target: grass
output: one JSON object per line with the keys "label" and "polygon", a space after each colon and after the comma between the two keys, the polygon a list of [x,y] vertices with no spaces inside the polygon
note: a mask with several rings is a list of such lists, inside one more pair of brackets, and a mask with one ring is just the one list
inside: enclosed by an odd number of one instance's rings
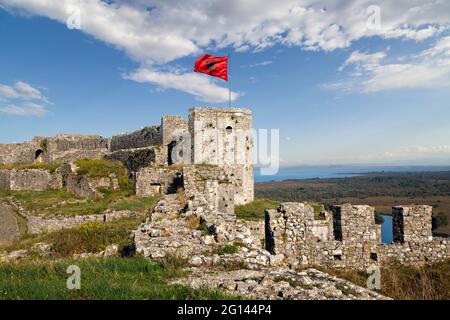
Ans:
{"label": "grass", "polygon": [[78,174],[96,178],[103,177],[107,177],[112,174],[114,174],[118,177],[120,187],[124,190],[128,190],[132,187],[128,176],[128,172],[125,166],[119,161],[113,161],[101,159],[81,159],[74,162],[79,167]]}
{"label": "grass", "polygon": [[[446,300],[450,299],[450,260],[421,266],[410,266],[397,264],[390,266],[381,268],[381,289],[379,293],[395,299],[404,300]],[[367,275],[365,272],[346,270],[339,270],[335,269],[327,270],[319,268],[317,268],[336,276],[350,281],[361,286],[366,287]]]}
{"label": "grass", "polygon": [[[162,300],[233,299],[237,297],[227,295],[217,290],[201,289],[194,289],[184,286],[167,284],[167,280],[178,275],[178,269],[167,268],[162,264],[151,262],[141,257],[126,258],[88,259],[74,261],[70,259],[55,261],[22,261],[16,264],[0,264],[0,299],[27,300],[31,299],[44,300],[78,300],[82,299],[93,300],[132,300],[153,299]],[[68,290],[66,286],[67,280],[70,275],[66,273],[68,265],[77,265],[81,271],[81,290]]]}
{"label": "grass", "polygon": [[217,252],[219,255],[230,254],[234,254],[238,252],[239,250],[239,246],[235,244],[225,244],[218,247]]}
{"label": "grass", "polygon": [[42,169],[47,170],[51,172],[53,172],[58,168],[60,167],[60,164],[41,163],[25,164],[17,163],[15,164],[0,164],[0,169],[5,169],[10,170],[15,169],[19,170],[32,169]]}
{"label": "grass", "polygon": [[83,199],[75,196],[64,190],[46,190],[44,191],[33,191],[7,192],[5,191],[0,194],[2,196],[12,195],[27,211],[40,215],[49,217],[57,215],[72,216],[78,215],[99,214],[103,213],[106,209],[119,210],[142,211],[148,211],[153,209],[157,202],[158,198],[154,197],[143,198],[132,196],[129,191],[119,190],[110,191],[102,189],[103,197],[88,199]]}
{"label": "grass", "polygon": [[259,220],[264,219],[265,215],[265,209],[276,209],[279,205],[280,202],[266,199],[256,199],[252,202],[244,205],[236,206],[235,209],[235,213],[238,218],[245,220]]}
{"label": "grass", "polygon": [[144,218],[124,218],[108,222],[97,222],[85,224],[75,228],[63,230],[46,234],[34,235],[26,235],[9,246],[2,249],[9,251],[24,249],[30,250],[34,244],[39,242],[50,243],[53,245],[52,258],[62,258],[71,257],[75,254],[87,252],[96,253],[103,251],[108,245],[115,244],[119,244],[119,251],[125,255],[129,253],[129,250],[133,243],[130,235],[131,231],[136,229]]}

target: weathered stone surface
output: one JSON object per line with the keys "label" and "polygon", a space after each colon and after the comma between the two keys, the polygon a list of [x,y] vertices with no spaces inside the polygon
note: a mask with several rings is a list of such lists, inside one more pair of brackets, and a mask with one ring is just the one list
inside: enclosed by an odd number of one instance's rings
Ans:
{"label": "weathered stone surface", "polygon": [[114,174],[112,174],[107,177],[89,177],[82,175],[78,174],[78,167],[73,163],[69,163],[64,165],[60,168],[61,172],[62,180],[63,187],[69,192],[77,196],[84,197],[89,197],[102,196],[98,189],[104,189],[115,190],[119,188],[119,184],[117,176]]}
{"label": "weathered stone surface", "polygon": [[162,144],[162,134],[160,126],[149,126],[140,130],[129,133],[125,133],[120,135],[112,136],[110,143],[110,150],[114,151],[126,149],[143,148]]}
{"label": "weathered stone surface", "polygon": [[244,204],[253,201],[254,193],[253,173],[252,158],[253,154],[252,127],[252,114],[249,109],[239,108],[193,108],[189,110],[189,130],[193,146],[192,163],[197,164],[210,164],[229,167],[229,172],[234,174],[235,193],[234,198],[234,204]]}
{"label": "weathered stone surface", "polygon": [[13,213],[11,209],[7,206],[0,202],[0,243],[5,242],[11,242],[19,238],[20,234],[19,229],[16,218]]}
{"label": "weathered stone surface", "polygon": [[7,253],[0,253],[0,262],[9,262],[26,258],[28,255],[28,251],[26,250],[18,250]]}
{"label": "weathered stone surface", "polygon": [[47,232],[52,232],[75,227],[84,224],[92,222],[105,222],[114,220],[119,219],[131,217],[136,217],[140,215],[139,213],[132,211],[114,211],[110,212],[105,212],[104,214],[88,215],[65,216],[47,217],[49,218],[39,216],[29,215],[27,217],[27,225],[29,234],[37,234]]}
{"label": "weathered stone surface", "polygon": [[[370,266],[386,263],[393,260],[403,263],[422,263],[428,261],[439,261],[449,257],[449,246],[445,239],[431,237],[431,207],[425,206],[394,207],[394,216],[402,214],[402,219],[408,223],[396,223],[397,233],[407,240],[390,245],[380,243],[379,234],[374,219],[374,208],[369,206],[353,206],[349,204],[333,207],[333,220],[326,219],[321,222],[314,220],[314,209],[306,203],[284,203],[276,210],[266,210],[266,249],[274,255],[284,256],[284,264],[292,266],[303,265],[321,265],[333,268],[348,267],[354,269],[365,269]],[[417,218],[417,225],[412,221]],[[403,235],[407,235],[406,239]]]}
{"label": "weathered stone surface", "polygon": [[151,146],[153,147],[138,148],[122,150],[118,150],[111,153],[105,156],[105,159],[109,160],[113,160],[122,162],[130,173],[139,171],[139,169],[143,168],[153,163],[158,163],[162,162],[160,152],[161,146]]}
{"label": "weathered stone surface", "polygon": [[340,279],[314,269],[308,269],[301,272],[280,268],[275,268],[256,270],[249,270],[245,269],[230,271],[207,270],[200,268],[191,268],[189,276],[185,278],[175,279],[171,283],[186,285],[196,288],[208,287],[214,289],[222,289],[231,294],[260,299],[279,300],[384,300],[388,298],[368,289],[355,285],[348,281]]}
{"label": "weathered stone surface", "polygon": [[137,196],[145,197],[159,195],[159,194],[176,193],[178,189],[183,187],[183,182],[182,171],[176,167],[162,167],[157,165],[155,166],[146,167],[141,169],[136,173],[135,190]]}

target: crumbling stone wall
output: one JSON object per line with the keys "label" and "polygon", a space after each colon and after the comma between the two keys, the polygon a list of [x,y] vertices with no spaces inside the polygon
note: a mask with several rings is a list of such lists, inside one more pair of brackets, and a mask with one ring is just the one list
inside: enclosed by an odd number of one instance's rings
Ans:
{"label": "crumbling stone wall", "polygon": [[182,169],[177,167],[165,167],[156,165],[148,167],[142,168],[136,173],[135,190],[137,196],[146,197],[164,194],[176,193],[178,188],[183,188],[183,177]]}
{"label": "crumbling stone wall", "polygon": [[62,187],[69,192],[77,196],[82,197],[93,197],[98,196],[102,193],[98,190],[103,189],[115,190],[119,189],[119,184],[117,176],[114,173],[106,177],[90,177],[78,174],[77,172],[78,168],[74,163],[69,163],[64,165],[60,168],[62,179]]}
{"label": "crumbling stone wall", "polygon": [[426,242],[432,240],[432,207],[424,205],[415,205],[417,206],[397,207],[393,207],[393,238],[395,243],[414,242]]}
{"label": "crumbling stone wall", "polygon": [[115,151],[105,156],[105,159],[109,160],[118,161],[122,162],[130,173],[136,172],[143,168],[152,164],[164,164],[165,159],[162,153],[162,146],[154,146],[152,147],[140,148]]}
{"label": "crumbling stone wall", "polygon": [[234,207],[235,203],[234,198],[234,187],[230,181],[230,176],[222,167],[211,165],[187,165],[183,167],[183,175],[185,195],[188,199],[190,209],[193,210],[194,208],[203,207],[211,211],[218,211],[234,217]]}
{"label": "crumbling stone wall", "polygon": [[42,142],[41,145],[43,153],[43,161],[51,163],[65,163],[74,161],[85,158],[90,159],[101,159],[104,155],[108,153],[108,140],[98,135],[55,135],[57,136],[45,138]]}
{"label": "crumbling stone wall", "polygon": [[236,185],[234,200],[236,204],[244,204],[253,201],[254,196],[252,156],[253,149],[252,132],[252,115],[250,109],[236,108],[194,108],[189,110],[189,121],[188,125],[191,136],[192,144],[192,164],[209,164],[225,166],[229,167],[234,172]]}
{"label": "crumbling stone wall", "polygon": [[29,215],[25,218],[27,218],[27,229],[29,234],[37,234],[47,232],[53,232],[58,231],[64,229],[73,228],[80,225],[93,222],[105,222],[114,220],[119,219],[131,217],[136,217],[140,215],[138,212],[132,211],[114,211],[102,214],[90,215],[78,215],[70,217],[64,216],[60,216],[47,218],[38,216]]}
{"label": "crumbling stone wall", "polygon": [[[398,242],[391,245],[381,244],[379,230],[374,221],[374,208],[369,206],[357,206],[348,204],[332,207],[333,218],[328,217],[322,222],[315,221],[313,207],[305,203],[284,203],[276,210],[266,210],[265,233],[266,249],[279,260],[292,266],[301,265],[319,265],[331,267],[347,267],[357,269],[364,269],[371,265],[384,264],[394,260],[403,263],[421,263],[429,261],[438,261],[449,257],[449,245],[446,239],[429,237],[431,230],[431,206],[422,206],[393,207],[394,214],[403,216],[402,223],[399,227],[399,234],[410,235],[403,238],[404,242]],[[416,217],[418,223],[414,225],[412,217]]]}
{"label": "crumbling stone wall", "polygon": [[[180,116],[166,116],[168,115],[162,117],[161,122],[161,127],[163,139],[162,140],[162,148],[165,158],[164,164],[172,165],[173,164],[188,164],[192,161],[189,156],[189,147],[188,145],[184,146],[185,140],[188,135],[188,123],[185,119]],[[187,153],[185,147],[188,147]]]}
{"label": "crumbling stone wall", "polygon": [[61,178],[59,172],[51,173],[47,170],[39,169],[27,169],[23,170],[0,170],[0,188],[15,191],[42,191],[48,189],[58,189],[62,187],[62,183]]}
{"label": "crumbling stone wall", "polygon": [[35,162],[36,156],[36,151],[41,149],[41,141],[45,138],[41,137],[35,137],[33,140],[22,143],[12,144],[0,144],[0,164],[5,164],[24,163],[26,164]]}
{"label": "crumbling stone wall", "polygon": [[110,151],[114,151],[126,149],[142,148],[147,147],[158,145],[162,145],[162,134],[160,126],[148,126],[140,130],[129,133],[118,135],[112,137],[110,143]]}

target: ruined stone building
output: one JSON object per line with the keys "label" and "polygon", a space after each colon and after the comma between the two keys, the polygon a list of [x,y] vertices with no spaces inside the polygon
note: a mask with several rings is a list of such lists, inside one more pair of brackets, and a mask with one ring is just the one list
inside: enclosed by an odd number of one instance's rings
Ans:
{"label": "ruined stone building", "polygon": [[280,260],[294,266],[303,265],[318,265],[332,267],[343,267],[359,269],[365,269],[373,265],[380,265],[394,262],[416,264],[443,260],[448,258],[450,253],[450,246],[446,238],[432,237],[432,207],[424,205],[393,207],[393,232],[394,244],[382,244],[381,239],[381,226],[375,224],[374,213],[374,208],[366,205],[355,205],[347,204],[332,207],[330,213],[324,212],[322,219],[314,219],[314,208],[306,203],[284,203],[276,210],[266,210],[265,233],[265,248]]}
{"label": "ruined stone building", "polygon": [[[188,120],[178,116],[163,116],[160,125],[149,126],[137,131],[106,138],[94,135],[59,135],[52,137],[35,137],[30,141],[18,144],[0,144],[0,164],[67,163],[82,159],[104,159],[121,161],[128,168],[137,196],[152,196],[158,194],[175,193],[179,188],[183,188],[192,204],[205,203],[212,207],[234,215],[234,204],[243,204],[253,201],[252,134],[252,115],[250,110],[239,108],[194,108],[189,111]],[[44,170],[29,169],[27,170],[0,170],[0,187],[14,190],[56,188],[61,187],[61,169],[52,174]]]}
{"label": "ruined stone building", "polygon": [[[94,179],[77,174],[76,160],[85,158],[116,160],[122,162],[127,169],[136,194],[141,197],[164,195],[157,207],[160,213],[172,210],[169,203],[174,201],[176,193],[181,192],[186,200],[182,211],[199,217],[209,224],[208,230],[212,235],[204,236],[198,229],[193,238],[191,230],[185,230],[183,235],[160,232],[156,229],[161,221],[149,219],[146,225],[139,228],[135,238],[137,249],[151,256],[156,254],[161,257],[164,252],[179,251],[182,246],[188,248],[186,255],[198,254],[199,249],[211,249],[209,245],[223,242],[240,241],[254,249],[247,252],[249,262],[262,267],[271,265],[347,267],[361,269],[374,265],[384,264],[394,260],[403,263],[418,263],[443,260],[449,257],[449,243],[446,239],[433,237],[431,232],[432,207],[413,205],[393,208],[394,244],[382,244],[380,226],[375,225],[374,207],[348,204],[333,207],[319,218],[314,216],[314,208],[306,203],[284,203],[276,210],[266,210],[265,221],[241,221],[235,217],[234,204],[245,204],[253,201],[254,193],[253,164],[252,113],[249,109],[235,108],[194,108],[189,110],[189,116],[187,120],[179,116],[163,116],[159,125],[149,126],[137,131],[107,138],[91,135],[59,135],[52,137],[36,137],[25,143],[0,145],[0,164],[30,164],[43,162],[62,164],[56,170],[36,169],[0,169],[0,188],[15,190],[27,190],[64,189],[74,194],[87,197],[95,196],[98,188],[116,189],[118,185],[117,177],[111,176]],[[31,230],[54,230],[47,226],[56,227],[72,226],[77,223],[65,217],[56,222],[40,219]],[[179,225],[186,227],[186,221],[176,222],[170,220],[163,222],[172,227]],[[37,217],[29,216],[29,223],[35,221]],[[203,257],[196,260],[206,261]],[[96,216],[91,219],[103,219]]]}

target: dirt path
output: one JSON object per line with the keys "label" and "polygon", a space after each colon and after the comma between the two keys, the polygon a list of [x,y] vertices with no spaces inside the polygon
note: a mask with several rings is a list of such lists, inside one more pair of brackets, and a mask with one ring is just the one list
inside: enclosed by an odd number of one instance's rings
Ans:
{"label": "dirt path", "polygon": [[7,242],[12,241],[18,238],[20,234],[18,224],[16,218],[9,208],[0,202],[0,242]]}

